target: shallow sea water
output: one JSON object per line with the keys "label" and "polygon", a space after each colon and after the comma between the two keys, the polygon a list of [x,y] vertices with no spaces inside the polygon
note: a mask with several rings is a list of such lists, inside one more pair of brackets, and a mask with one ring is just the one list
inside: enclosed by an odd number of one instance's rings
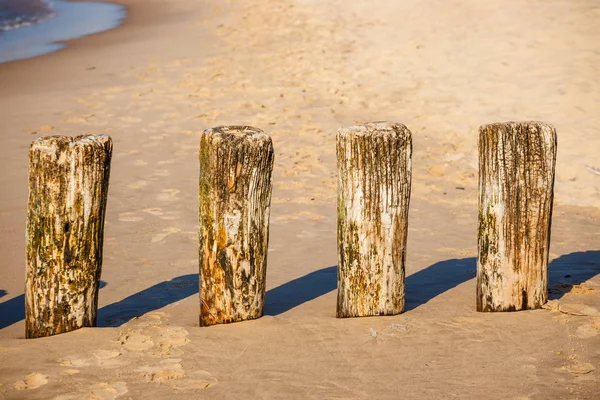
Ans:
{"label": "shallow sea water", "polygon": [[119,5],[96,2],[69,2],[61,0],[44,1],[36,0],[0,0],[0,63],[37,56],[62,49],[67,45],[61,42],[104,31],[114,28],[120,24],[126,15],[125,9]]}
{"label": "shallow sea water", "polygon": [[2,32],[33,24],[39,22],[44,19],[54,15],[51,4],[46,0],[0,0],[0,32]]}

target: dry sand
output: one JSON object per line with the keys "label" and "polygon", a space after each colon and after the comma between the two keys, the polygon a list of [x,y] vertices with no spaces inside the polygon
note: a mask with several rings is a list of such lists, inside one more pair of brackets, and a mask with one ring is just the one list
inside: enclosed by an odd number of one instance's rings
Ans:
{"label": "dry sand", "polygon": [[[273,0],[205,1],[123,0],[131,13],[122,28],[72,42],[66,50],[33,59],[0,65],[0,189],[0,399],[285,398],[325,398],[597,399],[600,388],[600,158],[600,40],[600,6],[593,0],[451,0],[359,1]],[[23,302],[27,148],[32,140],[44,134],[75,134],[108,132],[115,140],[106,226],[99,327],[43,339],[24,340]],[[539,120],[554,124],[560,136],[550,266],[551,299],[547,310],[483,315],[475,312],[475,269],[477,194],[477,130],[480,124],[509,120]],[[413,131],[414,168],[407,264],[407,311],[395,317],[335,319],[336,209],[335,131],[338,127],[377,119],[404,123]],[[265,316],[257,321],[198,329],[197,266],[197,145],[200,130],[221,124],[247,124],[260,127],[273,137],[276,153]]]}

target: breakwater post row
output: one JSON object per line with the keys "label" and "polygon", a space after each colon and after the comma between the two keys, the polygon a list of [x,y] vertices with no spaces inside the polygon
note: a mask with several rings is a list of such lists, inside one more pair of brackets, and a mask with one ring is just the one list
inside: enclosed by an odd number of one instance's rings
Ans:
{"label": "breakwater post row", "polygon": [[[27,218],[26,285],[26,338],[53,335],[96,324],[98,291],[101,271],[104,222],[113,141],[106,135],[87,135],[74,138],[58,136],[43,137],[33,142],[29,152],[29,201]],[[538,122],[510,122],[481,126],[479,133],[479,221],[476,294],[478,311],[511,311],[540,308],[547,300],[547,274],[556,154],[556,132],[552,126]],[[337,135],[338,185],[338,284],[337,317],[399,314],[404,310],[406,246],[412,170],[412,134],[404,125],[387,121],[340,128]],[[274,153],[271,138],[259,129],[246,126],[228,126],[204,130],[200,138],[199,221],[200,327],[262,317],[264,305]]]}

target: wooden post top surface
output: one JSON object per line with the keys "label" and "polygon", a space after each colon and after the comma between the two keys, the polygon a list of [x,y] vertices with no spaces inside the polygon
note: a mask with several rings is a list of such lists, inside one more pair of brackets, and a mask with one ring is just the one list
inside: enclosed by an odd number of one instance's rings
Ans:
{"label": "wooden post top surface", "polygon": [[237,125],[230,126],[219,126],[203,130],[203,134],[212,136],[216,138],[221,138],[225,140],[244,139],[261,140],[270,140],[270,136],[264,133],[261,129],[249,126]]}
{"label": "wooden post top surface", "polygon": [[39,144],[51,142],[62,143],[80,144],[93,143],[104,143],[111,140],[111,136],[106,134],[86,134],[82,135],[79,135],[75,137],[63,135],[51,135],[43,136],[35,140],[34,140],[32,144]]}
{"label": "wooden post top surface", "polygon": [[350,126],[340,127],[337,132],[337,137],[360,136],[386,136],[391,135],[402,136],[406,136],[410,137],[410,131],[405,125],[398,123],[387,121],[379,121],[375,122],[371,122]]}
{"label": "wooden post top surface", "polygon": [[103,146],[112,145],[112,138],[106,134],[87,134],[74,137],[62,135],[52,135],[40,137],[32,142],[30,148],[32,150],[51,152],[55,152],[60,149],[67,147],[71,147],[94,144],[99,144]]}
{"label": "wooden post top surface", "polygon": [[539,132],[550,135],[556,135],[556,131],[553,125],[538,121],[507,121],[481,125],[479,129],[480,133],[489,131],[502,132],[513,132],[518,134],[539,133]]}

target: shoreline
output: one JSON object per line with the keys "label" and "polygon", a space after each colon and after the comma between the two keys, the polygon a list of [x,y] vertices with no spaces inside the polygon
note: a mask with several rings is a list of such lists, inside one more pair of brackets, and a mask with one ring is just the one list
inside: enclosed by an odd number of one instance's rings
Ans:
{"label": "shoreline", "polygon": [[[36,72],[40,62],[48,63],[49,74],[57,74],[61,77],[60,72],[65,72],[62,68],[58,71],[53,67],[58,63],[64,64],[64,59],[71,56],[71,52],[77,52],[76,57],[80,59],[93,57],[93,53],[97,47],[108,46],[123,41],[129,40],[138,27],[144,24],[151,24],[157,21],[159,13],[154,12],[153,8],[144,7],[139,5],[139,1],[133,0],[123,0],[118,2],[112,1],[101,1],[123,7],[127,17],[118,25],[111,29],[73,39],[56,42],[66,46],[62,49],[29,58],[0,63],[0,82],[3,86],[3,94],[11,94],[11,90],[19,90],[28,87],[32,87],[36,90],[44,90],[46,86],[43,82],[48,80]],[[33,77],[34,81],[23,85],[24,77]],[[93,0],[66,0],[70,2],[96,2]],[[48,82],[48,86],[52,86],[52,82]]]}
{"label": "shoreline", "polygon": [[22,60],[58,51],[64,48],[67,41],[80,38],[114,29],[126,18],[125,8],[115,3],[101,2],[82,2],[63,0],[57,1],[52,4],[50,16],[27,26],[3,32],[0,38],[0,62],[4,63],[12,61]]}

